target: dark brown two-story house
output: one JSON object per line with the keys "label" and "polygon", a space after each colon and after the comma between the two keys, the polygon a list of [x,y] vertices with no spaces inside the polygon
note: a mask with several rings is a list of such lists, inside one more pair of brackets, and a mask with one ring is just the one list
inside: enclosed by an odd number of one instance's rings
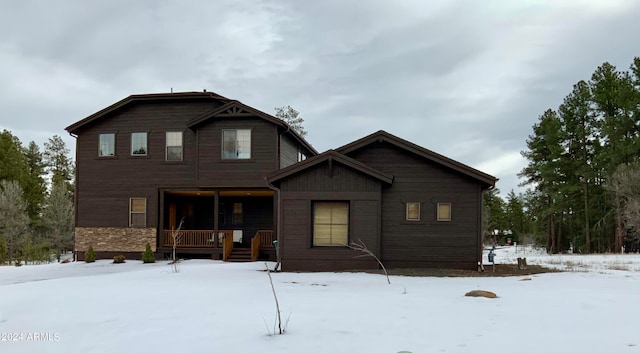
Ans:
{"label": "dark brown two-story house", "polygon": [[76,207],[75,252],[80,260],[90,245],[100,258],[110,258],[117,254],[137,259],[148,242],[159,258],[169,256],[174,246],[180,256],[204,257],[221,260],[275,258],[273,240],[279,240],[279,252],[283,270],[339,270],[378,267],[374,259],[358,256],[346,244],[360,240],[389,267],[443,267],[474,268],[481,260],[482,192],[495,186],[496,178],[382,131],[373,134],[334,150],[318,154],[312,146],[281,120],[241,103],[210,92],[189,92],[130,96],[68,127],[68,131],[77,138]]}

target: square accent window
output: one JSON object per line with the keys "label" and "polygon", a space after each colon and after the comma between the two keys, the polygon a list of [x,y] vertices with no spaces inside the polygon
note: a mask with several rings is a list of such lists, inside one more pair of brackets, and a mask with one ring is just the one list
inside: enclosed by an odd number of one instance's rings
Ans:
{"label": "square accent window", "polygon": [[406,203],[406,220],[412,221],[416,221],[420,220],[420,203]]}
{"label": "square accent window", "polygon": [[130,198],[130,208],[129,227],[136,227],[141,228],[146,227],[146,198]]}
{"label": "square accent window", "polygon": [[183,132],[166,132],[166,161],[183,161]]}
{"label": "square accent window", "polygon": [[236,130],[223,130],[222,159],[251,159],[251,129],[238,129]]}
{"label": "square accent window", "polygon": [[147,132],[139,132],[137,133],[131,133],[131,156],[147,156]]}
{"label": "square accent window", "polygon": [[437,206],[437,221],[451,221],[451,203],[438,203]]}
{"label": "square accent window", "polygon": [[115,133],[111,133],[107,134],[99,134],[99,156],[102,157],[115,156]]}
{"label": "square accent window", "polygon": [[313,206],[313,246],[346,246],[348,242],[349,214],[349,202],[315,202]]}

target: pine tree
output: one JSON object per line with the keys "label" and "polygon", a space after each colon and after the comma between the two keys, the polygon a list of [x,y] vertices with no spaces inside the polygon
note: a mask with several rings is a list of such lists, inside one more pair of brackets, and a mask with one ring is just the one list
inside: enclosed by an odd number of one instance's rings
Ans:
{"label": "pine tree", "polygon": [[45,167],[42,154],[40,151],[38,146],[35,142],[31,141],[28,146],[23,152],[25,157],[27,172],[22,183],[26,201],[28,204],[28,213],[33,225],[39,216],[44,200],[46,193],[46,184],[43,177],[45,174]]}
{"label": "pine tree", "polygon": [[8,259],[11,261],[17,258],[18,251],[29,237],[29,218],[27,212],[27,204],[23,198],[23,193],[21,188],[17,181],[10,181],[4,180],[0,182],[0,234],[4,239],[8,252]]}
{"label": "pine tree", "polygon": [[51,177],[51,184],[63,183],[69,191],[73,192],[73,186],[72,186],[74,170],[73,164],[71,160],[68,156],[69,150],[63,140],[56,134],[45,143],[44,160]]}
{"label": "pine tree", "polygon": [[143,263],[154,263],[155,261],[155,257],[153,252],[151,248],[149,243],[147,243],[146,246],[145,250],[142,254],[141,260],[142,258]]}
{"label": "pine tree", "polygon": [[53,185],[46,201],[42,216],[42,222],[46,238],[59,255],[66,250],[71,249],[73,245],[74,211],[72,196],[67,187],[63,183],[59,182]]}
{"label": "pine tree", "polygon": [[285,107],[281,107],[275,108],[276,113],[275,116],[282,120],[286,123],[303,138],[307,135],[307,133],[303,126],[304,119],[299,116],[299,112],[290,106]]}
{"label": "pine tree", "polygon": [[87,263],[91,263],[96,261],[96,254],[92,246],[89,246],[89,247],[85,253],[85,262]]}

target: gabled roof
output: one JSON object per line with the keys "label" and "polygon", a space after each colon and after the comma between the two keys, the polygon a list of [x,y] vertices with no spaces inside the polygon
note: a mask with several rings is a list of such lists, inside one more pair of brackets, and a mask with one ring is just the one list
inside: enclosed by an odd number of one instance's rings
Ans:
{"label": "gabled roof", "polygon": [[296,141],[304,146],[315,155],[319,153],[303,138],[284,121],[271,115],[249,106],[237,100],[231,100],[222,106],[200,116],[194,118],[187,122],[187,128],[194,129],[199,125],[212,119],[235,117],[251,117],[256,116],[265,120],[282,128],[285,133],[289,133]]}
{"label": "gabled roof", "polygon": [[292,165],[269,174],[266,178],[269,183],[275,182],[327,161],[330,162],[336,162],[356,170],[388,184],[391,184],[393,180],[393,176],[387,173],[381,172],[370,167],[365,164],[332,150],[329,150],[316,156],[311,157],[301,162]]}
{"label": "gabled roof", "polygon": [[479,181],[489,186],[495,186],[498,178],[480,171],[464,164],[456,161],[432,151],[400,138],[385,131],[381,130],[336,149],[337,152],[345,154],[364,148],[369,145],[376,142],[386,142],[390,144],[446,167],[461,173]]}
{"label": "gabled roof", "polygon": [[71,133],[75,133],[80,128],[107,115],[132,103],[138,101],[155,101],[189,99],[212,99],[225,102],[230,100],[227,98],[212,92],[205,92],[183,92],[169,93],[147,94],[131,95],[95,113],[75,123],[70,125],[64,129]]}

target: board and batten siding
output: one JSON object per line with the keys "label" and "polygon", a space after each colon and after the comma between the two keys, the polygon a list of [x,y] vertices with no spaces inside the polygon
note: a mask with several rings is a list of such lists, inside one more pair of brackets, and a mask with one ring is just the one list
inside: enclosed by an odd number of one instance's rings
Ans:
{"label": "board and batten siding", "polygon": [[361,239],[373,253],[379,254],[380,234],[380,209],[381,181],[334,162],[331,174],[327,163],[323,163],[286,178],[280,184],[282,208],[282,246],[281,251],[283,271],[328,271],[333,270],[378,268],[377,262],[371,257],[354,258],[360,254],[346,247],[314,247],[312,238],[313,230],[313,221],[312,206],[315,201],[344,201],[349,203],[349,242]]}
{"label": "board and batten siding", "polygon": [[[382,231],[381,254],[383,262],[390,267],[436,267],[473,268],[477,266],[480,237],[481,188],[478,182],[467,176],[449,169],[405,150],[384,142],[377,142],[347,155],[378,170],[394,175],[393,185],[382,187]],[[451,203],[452,221],[436,221],[437,203]],[[420,221],[406,221],[406,206],[408,202],[420,202]]]}

